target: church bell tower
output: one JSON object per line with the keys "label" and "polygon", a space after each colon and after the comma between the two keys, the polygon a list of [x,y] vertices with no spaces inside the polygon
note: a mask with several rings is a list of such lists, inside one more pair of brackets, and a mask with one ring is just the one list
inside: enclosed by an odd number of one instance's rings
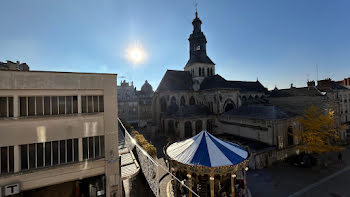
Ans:
{"label": "church bell tower", "polygon": [[190,72],[193,78],[194,86],[199,86],[193,89],[198,89],[202,81],[207,77],[215,75],[215,65],[213,61],[207,56],[206,47],[207,41],[205,36],[201,29],[202,21],[199,19],[197,10],[196,10],[194,19],[192,23],[193,27],[193,31],[190,36],[188,40],[189,40],[189,46],[190,58],[185,66],[184,70]]}

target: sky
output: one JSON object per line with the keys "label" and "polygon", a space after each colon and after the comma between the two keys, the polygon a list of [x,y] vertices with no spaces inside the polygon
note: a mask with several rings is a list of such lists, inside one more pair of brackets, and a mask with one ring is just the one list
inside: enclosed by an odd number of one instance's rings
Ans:
{"label": "sky", "polygon": [[[118,85],[121,80],[133,81],[138,90],[147,79],[155,90],[167,69],[182,70],[189,58],[188,38],[193,28],[191,23],[195,14],[195,0],[62,0],[58,1],[36,0],[2,0],[0,15],[0,62],[8,60],[26,62],[32,70],[105,73],[118,73]],[[216,72],[228,80],[259,81],[267,88],[289,88],[291,83],[298,87],[305,86],[307,79],[316,80],[318,64],[318,79],[329,78],[340,80],[350,76],[350,1],[344,0],[197,0],[199,16],[203,23],[201,28],[207,39],[207,54],[216,64]],[[133,46],[137,46],[145,50],[146,58],[142,63],[134,64],[127,57],[127,50]]]}

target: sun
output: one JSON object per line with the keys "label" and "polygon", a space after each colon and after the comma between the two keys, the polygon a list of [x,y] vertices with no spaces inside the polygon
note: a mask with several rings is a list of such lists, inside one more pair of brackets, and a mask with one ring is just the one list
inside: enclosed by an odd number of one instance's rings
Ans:
{"label": "sun", "polygon": [[143,62],[145,58],[145,54],[144,50],[140,47],[134,47],[130,48],[127,52],[127,56],[128,60],[134,63],[134,64],[138,64]]}

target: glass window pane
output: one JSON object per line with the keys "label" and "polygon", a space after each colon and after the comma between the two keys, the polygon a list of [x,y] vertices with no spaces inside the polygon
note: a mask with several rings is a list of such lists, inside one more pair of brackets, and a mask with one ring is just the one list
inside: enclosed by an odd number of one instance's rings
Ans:
{"label": "glass window pane", "polygon": [[68,139],[67,142],[67,163],[70,162],[72,162],[73,158],[72,157],[73,155],[72,150],[73,152],[72,143],[72,139]]}
{"label": "glass window pane", "polygon": [[82,109],[82,113],[87,113],[87,105],[86,96],[81,96],[81,103],[82,101],[81,105]]}
{"label": "glass window pane", "polygon": [[101,153],[101,157],[104,157],[105,155],[105,149],[104,140],[104,136],[100,136],[100,141]]}
{"label": "glass window pane", "polygon": [[72,114],[72,96],[66,96],[66,114]]}
{"label": "glass window pane", "polygon": [[36,167],[35,164],[36,163],[35,159],[36,159],[35,157],[36,153],[35,148],[35,144],[29,144],[29,169],[32,169]]}
{"label": "glass window pane", "polygon": [[88,159],[88,143],[87,140],[88,142],[87,138],[83,138],[83,159]]}
{"label": "glass window pane", "polygon": [[92,110],[92,104],[93,106],[92,101],[92,96],[88,96],[87,99],[88,97],[88,113],[94,112]]}
{"label": "glass window pane", "polygon": [[51,166],[51,142],[46,142],[45,145],[45,166]]}
{"label": "glass window pane", "polygon": [[98,112],[98,96],[93,96],[93,107],[94,109],[93,110],[94,112]]}
{"label": "glass window pane", "polygon": [[77,96],[73,96],[73,113],[78,113],[78,107]]}
{"label": "glass window pane", "polygon": [[52,109],[52,115],[58,115],[58,97],[57,96],[53,96],[51,97]]}
{"label": "glass window pane", "polygon": [[45,96],[44,99],[44,114],[46,115],[50,115],[51,114],[50,111],[51,107],[50,104],[50,100],[51,100],[49,96]]}
{"label": "glass window pane", "polygon": [[7,152],[7,150],[8,152],[7,147],[1,147],[1,173],[8,173],[7,157],[8,156]]}
{"label": "glass window pane", "polygon": [[104,112],[104,97],[103,96],[99,96],[99,110],[100,112]]}
{"label": "glass window pane", "polygon": [[53,165],[57,165],[58,163],[58,150],[59,152],[58,147],[58,141],[53,141],[52,144],[52,149],[53,153],[52,151],[53,157]]}
{"label": "glass window pane", "polygon": [[43,143],[38,143],[37,146],[37,167],[43,167],[44,163],[43,158],[44,149],[43,151]]}
{"label": "glass window pane", "polygon": [[94,138],[95,144],[95,157],[99,157],[100,155],[100,147],[99,140],[99,136],[95,136]]}
{"label": "glass window pane", "polygon": [[13,97],[8,97],[9,112],[9,117],[13,117],[13,109],[14,111],[13,106]]}
{"label": "glass window pane", "polygon": [[28,115],[31,116],[35,116],[35,97],[28,97]]}
{"label": "glass window pane", "polygon": [[36,114],[39,116],[43,115],[43,97],[39,96],[41,97],[36,97]]}
{"label": "glass window pane", "polygon": [[27,116],[27,101],[26,97],[20,97],[20,116]]}
{"label": "glass window pane", "polygon": [[92,158],[94,158],[94,150],[93,137],[89,137],[89,156],[90,160]]}
{"label": "glass window pane", "polygon": [[75,162],[79,161],[79,154],[78,151],[79,153],[78,148],[78,139],[74,139],[74,160]]}
{"label": "glass window pane", "polygon": [[65,114],[65,96],[59,96],[59,114]]}
{"label": "glass window pane", "polygon": [[66,151],[65,140],[61,140],[60,143],[60,164],[66,163]]}
{"label": "glass window pane", "polygon": [[25,170],[28,169],[28,160],[27,149],[27,145],[21,145],[21,170]]}
{"label": "glass window pane", "polygon": [[10,172],[14,172],[14,146],[10,146],[9,149],[9,170]]}
{"label": "glass window pane", "polygon": [[0,117],[7,117],[7,97],[0,97]]}

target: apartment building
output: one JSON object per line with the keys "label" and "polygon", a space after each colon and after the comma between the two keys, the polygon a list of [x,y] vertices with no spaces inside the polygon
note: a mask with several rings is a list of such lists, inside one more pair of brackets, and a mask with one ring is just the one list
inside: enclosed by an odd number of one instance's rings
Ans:
{"label": "apartment building", "polygon": [[[26,196],[74,196],[84,194],[84,196],[121,196],[119,157],[118,148],[117,99],[116,74],[98,74],[28,71],[0,70],[0,196],[6,196],[20,193]],[[63,187],[66,193],[55,194],[55,186],[62,188],[62,184],[67,184]]]}

